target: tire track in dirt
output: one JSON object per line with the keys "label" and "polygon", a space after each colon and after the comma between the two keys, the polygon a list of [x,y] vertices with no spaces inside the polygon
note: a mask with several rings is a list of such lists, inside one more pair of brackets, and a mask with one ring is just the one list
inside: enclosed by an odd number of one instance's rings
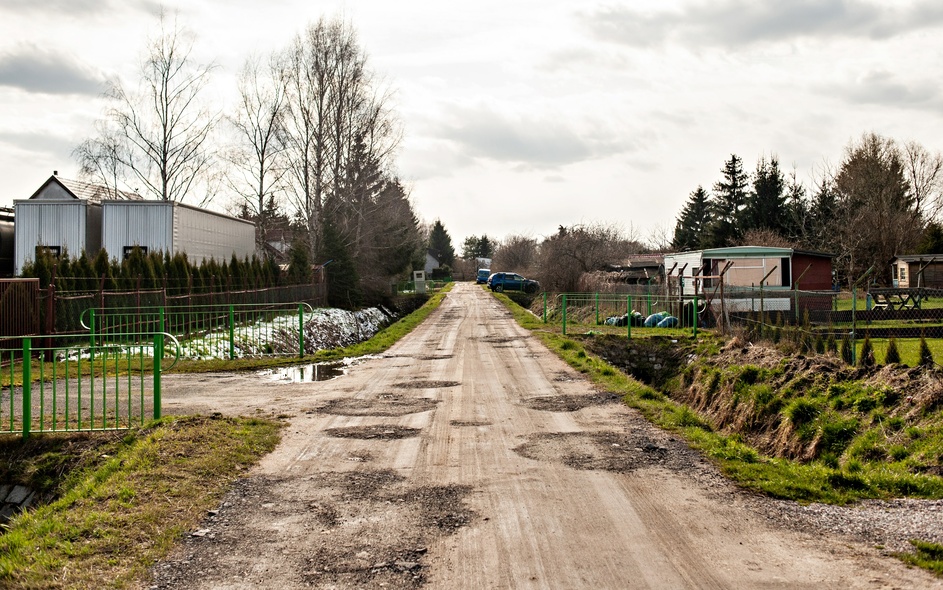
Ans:
{"label": "tire track in dirt", "polygon": [[[248,378],[201,392],[181,382],[177,403],[235,413],[262,412],[293,415],[281,445],[241,481],[197,537],[189,537],[175,557],[155,567],[155,588],[417,588],[941,588],[941,581],[849,540],[782,528],[750,508],[743,495],[680,441],[655,428],[622,404],[612,403],[514,323],[507,311],[484,290],[459,283],[429,319],[382,357],[365,361],[334,382],[259,388]],[[367,438],[337,438],[338,432],[374,435]],[[382,437],[387,431],[412,434],[404,438]]]}

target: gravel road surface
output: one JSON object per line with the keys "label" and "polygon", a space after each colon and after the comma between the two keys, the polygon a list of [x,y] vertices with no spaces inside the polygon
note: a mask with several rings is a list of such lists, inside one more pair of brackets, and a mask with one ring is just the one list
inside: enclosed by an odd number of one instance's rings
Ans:
{"label": "gravel road surface", "polygon": [[[848,524],[856,519],[874,523],[875,514],[901,514],[914,504],[876,505],[873,514],[858,508],[806,507],[766,499],[738,490],[674,436],[657,429],[611,396],[598,391],[518,326],[502,306],[478,286],[458,283],[430,319],[383,355],[353,365],[343,377],[316,383],[291,383],[256,374],[167,375],[164,379],[164,414],[210,413],[280,416],[290,420],[281,445],[238,482],[222,503],[170,558],[153,568],[154,589],[433,588],[453,589],[698,588],[943,588],[943,580],[891,558],[886,552],[907,540],[889,527],[855,527]],[[943,507],[931,501],[915,507],[920,516],[906,534],[933,534],[943,530]]]}

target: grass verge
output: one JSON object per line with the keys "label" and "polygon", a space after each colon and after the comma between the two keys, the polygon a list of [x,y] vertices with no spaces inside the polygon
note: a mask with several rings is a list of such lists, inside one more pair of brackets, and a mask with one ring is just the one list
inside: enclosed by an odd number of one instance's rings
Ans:
{"label": "grass verge", "polygon": [[[167,554],[181,534],[195,529],[209,510],[216,506],[233,481],[278,443],[281,423],[249,418],[212,417],[169,417],[132,431],[0,439],[0,483],[26,485],[47,503],[12,519],[6,528],[0,528],[0,587],[15,589],[58,588],[135,588],[155,561]],[[234,361],[204,361],[184,363],[179,369],[188,372],[248,370],[307,362],[319,362],[383,352],[421,323],[442,302],[448,287],[417,309],[363,343],[341,349],[319,351],[302,359],[246,359]]]}
{"label": "grass verge", "polygon": [[0,536],[0,587],[13,589],[44,588],[133,588],[155,561],[167,553],[180,534],[194,529],[210,509],[216,507],[228,486],[243,471],[276,446],[281,424],[263,419],[213,417],[166,418],[137,430],[80,437],[34,437],[27,440],[11,439],[0,442],[0,451],[7,460],[0,467],[1,482],[17,481],[55,499],[49,503],[14,517]]}
{"label": "grass verge", "polygon": [[[587,351],[581,343],[546,328],[542,321],[529,311],[515,305],[507,297],[496,295],[508,308],[517,322],[540,338],[547,347],[575,369],[584,374],[599,387],[622,395],[626,404],[637,409],[652,423],[683,436],[689,444],[713,461],[725,475],[742,487],[776,497],[805,502],[844,504],[866,498],[882,498],[901,495],[931,498],[943,498],[943,483],[940,478],[917,475],[900,470],[890,470],[880,464],[859,464],[857,470],[836,469],[819,462],[805,464],[793,461],[763,456],[736,435],[729,436],[718,433],[694,411],[628,376]],[[916,553],[900,553],[895,555],[904,562],[943,576],[943,546],[919,540],[912,540]],[[708,340],[702,346],[709,347],[714,345]]]}

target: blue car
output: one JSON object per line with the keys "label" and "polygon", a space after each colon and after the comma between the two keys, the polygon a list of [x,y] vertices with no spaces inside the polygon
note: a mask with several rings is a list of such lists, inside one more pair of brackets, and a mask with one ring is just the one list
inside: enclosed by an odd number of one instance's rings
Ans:
{"label": "blue car", "polygon": [[476,284],[483,284],[487,283],[487,281],[491,273],[490,269],[479,269],[477,272]]}
{"label": "blue car", "polygon": [[490,289],[495,292],[514,291],[520,291],[530,294],[536,293],[539,289],[539,283],[534,280],[527,279],[520,275],[515,273],[498,272],[491,275],[488,279],[487,284]]}

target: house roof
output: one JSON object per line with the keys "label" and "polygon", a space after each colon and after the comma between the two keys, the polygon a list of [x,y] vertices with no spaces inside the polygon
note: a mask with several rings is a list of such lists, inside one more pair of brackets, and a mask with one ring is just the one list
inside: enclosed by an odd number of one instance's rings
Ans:
{"label": "house roof", "polygon": [[66,179],[53,175],[36,191],[29,198],[34,199],[43,193],[51,183],[55,183],[62,187],[68,196],[77,199],[100,204],[103,199],[134,200],[144,200],[139,194],[125,191],[115,191],[103,185],[76,180]]}
{"label": "house roof", "polygon": [[901,261],[909,263],[918,262],[924,262],[928,263],[932,262],[937,263],[943,263],[943,254],[923,254],[921,255],[901,255],[895,256],[892,260],[892,262],[897,261]]}

